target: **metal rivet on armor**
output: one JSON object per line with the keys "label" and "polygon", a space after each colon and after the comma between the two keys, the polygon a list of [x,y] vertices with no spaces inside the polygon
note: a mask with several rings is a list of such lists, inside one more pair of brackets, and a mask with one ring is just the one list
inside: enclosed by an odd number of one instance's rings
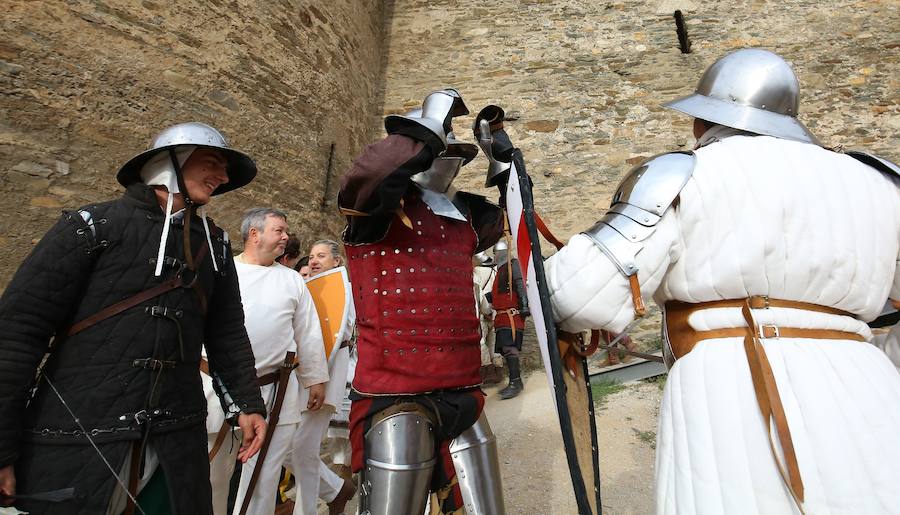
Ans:
{"label": "metal rivet on armor", "polygon": [[649,218],[645,217],[644,220],[644,222],[649,222]]}
{"label": "metal rivet on armor", "polygon": [[441,233],[441,238],[446,238],[446,235],[442,234]]}
{"label": "metal rivet on armor", "polygon": [[385,251],[381,251],[380,253],[382,256],[386,255],[386,252]]}
{"label": "metal rivet on armor", "polygon": [[415,290],[415,288],[411,288],[409,289],[410,293],[413,293]]}
{"label": "metal rivet on armor", "polygon": [[[387,331],[383,331],[383,336],[387,336],[388,334],[388,332]],[[387,352],[386,350],[385,352]]]}
{"label": "metal rivet on armor", "polygon": [[401,330],[397,330],[396,333],[398,335],[402,335],[402,331]]}
{"label": "metal rivet on armor", "polygon": [[377,282],[376,283],[378,282],[378,278],[374,277],[373,278],[373,282]]}
{"label": "metal rivet on armor", "polygon": [[388,316],[388,312],[387,311],[383,311],[383,316],[386,317]]}
{"label": "metal rivet on armor", "polygon": [[371,253],[369,254],[374,256],[376,253],[374,250],[370,252]]}
{"label": "metal rivet on armor", "polygon": [[413,248],[409,248],[406,250],[410,253],[414,252],[413,251]]}
{"label": "metal rivet on armor", "polygon": [[399,274],[400,272],[401,274],[401,270],[400,268],[396,268],[395,271],[395,272]]}
{"label": "metal rivet on armor", "polygon": [[389,354],[389,350],[385,349],[383,352],[384,355],[388,355]]}
{"label": "metal rivet on armor", "polygon": [[416,313],[416,309],[411,309],[411,313],[414,314]]}
{"label": "metal rivet on armor", "polygon": [[401,294],[401,289],[397,288],[395,291],[395,293],[399,294],[400,292]]}
{"label": "metal rivet on armor", "polygon": [[[411,352],[416,353],[417,351],[417,349],[416,348],[412,348]],[[415,330],[414,331],[413,329],[412,334],[415,334]]]}
{"label": "metal rivet on armor", "polygon": [[424,267],[422,267],[421,269],[421,273],[422,271],[423,273],[426,272],[426,268]]}
{"label": "metal rivet on armor", "polygon": [[438,307],[437,310],[438,312],[442,312],[442,308]]}
{"label": "metal rivet on armor", "polygon": [[387,290],[384,290],[381,292],[383,296],[387,295]]}
{"label": "metal rivet on armor", "polygon": [[400,252],[400,250],[398,249],[394,249],[394,253],[397,254],[401,253]]}
{"label": "metal rivet on armor", "polygon": [[424,248],[420,248],[419,251],[420,253],[424,253],[425,251],[425,249]]}
{"label": "metal rivet on armor", "polygon": [[387,273],[388,272],[383,270],[382,272],[381,272],[384,277]]}
{"label": "metal rivet on armor", "polygon": [[374,289],[373,292],[373,293],[377,295],[379,292],[379,290],[378,289]]}
{"label": "metal rivet on armor", "polygon": [[443,347],[438,347],[437,351],[438,350],[440,352],[444,351],[443,350]]}
{"label": "metal rivet on armor", "polygon": [[443,230],[446,228],[442,225],[440,225],[440,229]]}
{"label": "metal rivet on armor", "polygon": [[416,221],[417,225],[422,225],[422,222],[420,221]]}
{"label": "metal rivet on armor", "polygon": [[410,268],[409,271],[410,273],[414,273],[415,272],[415,268]]}
{"label": "metal rivet on armor", "polygon": [[427,308],[423,308],[423,312],[426,313],[430,312],[429,311],[429,308],[425,307]]}
{"label": "metal rivet on armor", "polygon": [[450,312],[453,312],[454,310],[453,306],[452,308],[451,306],[449,309]]}
{"label": "metal rivet on armor", "polygon": [[428,289],[426,288],[422,288],[422,292],[425,293],[429,292],[428,291]]}
{"label": "metal rivet on armor", "polygon": [[[439,333],[443,333],[444,331],[443,329],[439,329],[438,332]],[[439,348],[439,350],[442,350],[442,348]]]}
{"label": "metal rivet on armor", "polygon": [[404,354],[404,349],[403,351],[402,349],[398,351],[398,354],[401,356],[405,355]]}
{"label": "metal rivet on armor", "polygon": [[417,235],[420,235],[421,237],[422,233],[421,231],[417,231]]}

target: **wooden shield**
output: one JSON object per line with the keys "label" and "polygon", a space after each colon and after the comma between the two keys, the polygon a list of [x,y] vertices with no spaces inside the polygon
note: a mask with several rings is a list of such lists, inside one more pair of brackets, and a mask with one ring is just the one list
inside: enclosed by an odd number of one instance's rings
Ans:
{"label": "wooden shield", "polygon": [[319,319],[327,358],[330,357],[335,346],[340,344],[339,338],[342,330],[346,323],[351,303],[351,289],[346,267],[338,267],[306,280],[306,285],[313,299]]}
{"label": "wooden shield", "polygon": [[512,236],[515,240],[519,263],[525,280],[530,309],[559,420],[562,438],[579,515],[598,515],[602,513],[597,436],[592,395],[585,357],[566,351],[566,343],[558,341],[556,328],[554,323],[538,234],[539,220],[534,211],[531,180],[527,174],[521,152],[517,148],[513,153],[513,160],[506,192],[508,219]]}

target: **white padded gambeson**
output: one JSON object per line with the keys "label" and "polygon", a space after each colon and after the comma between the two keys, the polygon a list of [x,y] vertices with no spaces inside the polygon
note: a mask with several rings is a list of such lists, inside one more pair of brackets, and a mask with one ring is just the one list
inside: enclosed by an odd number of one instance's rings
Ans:
{"label": "white padded gambeson", "polygon": [[[661,304],[670,299],[694,302],[762,295],[837,307],[868,321],[879,315],[888,296],[900,296],[897,267],[900,244],[900,180],[875,171],[851,158],[810,145],[767,137],[733,136],[696,150],[696,168],[674,208],[668,210],[637,259],[643,294]],[[806,491],[805,511],[816,514],[900,512],[900,491],[892,483],[900,474],[900,375],[882,351],[870,344],[848,341],[779,338],[764,341],[790,425]],[[660,412],[657,452],[657,511],[661,513],[798,513],[772,461],[740,337],[704,341],[671,368]],[[604,328],[620,332],[634,316],[627,280],[585,236],[578,235],[545,264],[556,317],[565,330]],[[754,310],[758,321],[789,327],[828,328],[856,332],[871,339],[869,327],[854,318],[788,309]],[[745,325],[738,309],[711,309],[694,314],[689,323],[698,330]]]}

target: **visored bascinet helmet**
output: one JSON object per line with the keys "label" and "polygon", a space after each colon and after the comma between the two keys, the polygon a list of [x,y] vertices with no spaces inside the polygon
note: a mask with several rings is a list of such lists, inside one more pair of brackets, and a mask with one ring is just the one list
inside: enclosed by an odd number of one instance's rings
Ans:
{"label": "visored bascinet helmet", "polygon": [[257,170],[256,164],[248,155],[229,147],[223,135],[213,127],[199,122],[188,122],[171,126],[163,130],[152,140],[149,149],[135,156],[123,165],[117,174],[117,181],[124,186],[141,181],[141,170],[144,164],[160,153],[182,146],[192,146],[212,148],[220,150],[227,161],[228,182],[219,186],[211,195],[218,195],[239,188],[249,183],[256,176]]}
{"label": "visored bascinet helmet", "polygon": [[[463,165],[468,164],[478,154],[478,146],[458,140],[453,132],[448,132],[446,136],[446,149],[438,157],[433,160],[430,168],[413,176],[412,180],[424,188],[440,193],[446,193]],[[404,116],[411,118],[421,117],[421,110],[414,110]]]}
{"label": "visored bascinet helmet", "polygon": [[705,71],[697,86],[695,93],[664,104],[664,106],[710,122],[758,134],[810,143],[819,144],[818,140],[797,118],[799,106],[799,83],[789,64],[777,54],[763,49],[741,49],[720,58]]}

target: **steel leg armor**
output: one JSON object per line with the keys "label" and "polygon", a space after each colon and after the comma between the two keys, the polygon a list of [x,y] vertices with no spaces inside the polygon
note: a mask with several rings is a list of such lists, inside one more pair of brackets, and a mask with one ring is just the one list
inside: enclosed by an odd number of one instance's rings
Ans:
{"label": "steel leg armor", "polygon": [[470,515],[506,515],[504,502],[496,440],[490,428],[486,417],[483,412],[477,422],[452,441],[449,448],[464,502],[466,513]]}
{"label": "steel leg armor", "polygon": [[422,514],[425,510],[433,468],[436,462],[436,457],[432,421],[420,413],[407,411],[389,415],[376,422],[365,435],[366,462],[360,478],[360,515],[370,515]]}

